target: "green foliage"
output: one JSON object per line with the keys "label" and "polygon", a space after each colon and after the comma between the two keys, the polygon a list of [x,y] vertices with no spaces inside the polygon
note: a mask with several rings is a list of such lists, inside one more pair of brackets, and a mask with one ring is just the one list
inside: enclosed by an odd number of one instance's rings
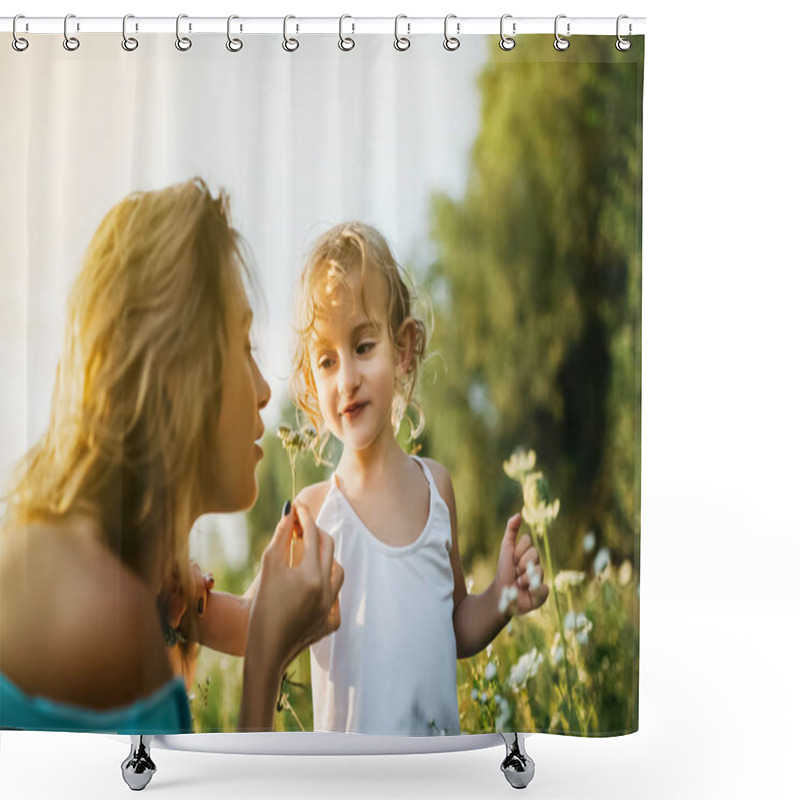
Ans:
{"label": "green foliage", "polygon": [[450,468],[459,505],[461,553],[468,568],[475,557],[496,552],[505,519],[519,506],[519,496],[503,477],[502,460],[518,445],[535,448],[563,505],[554,542],[556,559],[563,564],[580,558],[580,537],[591,529],[613,550],[615,562],[634,555],[639,505],[641,229],[641,62],[634,53],[619,53],[604,37],[575,37],[567,53],[556,53],[548,37],[520,37],[514,51],[502,54],[495,44],[480,80],[482,99],[481,128],[473,148],[467,188],[463,198],[434,197],[433,234],[439,257],[427,274],[426,287],[433,301],[436,324],[431,348],[441,354],[426,372],[422,402],[428,422],[423,450]]}

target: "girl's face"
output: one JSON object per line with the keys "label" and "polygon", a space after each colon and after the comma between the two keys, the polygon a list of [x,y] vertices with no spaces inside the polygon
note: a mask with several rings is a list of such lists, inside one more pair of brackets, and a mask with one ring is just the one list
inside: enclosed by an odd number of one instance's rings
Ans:
{"label": "girl's face", "polygon": [[348,448],[355,451],[364,451],[384,437],[394,436],[392,426],[392,407],[396,383],[404,369],[403,359],[390,338],[387,318],[388,290],[381,278],[368,278],[364,300],[372,313],[373,320],[366,313],[361,301],[361,277],[351,274],[351,291],[342,292],[341,302],[328,308],[315,322],[310,349],[311,367],[321,413],[328,430]]}
{"label": "girl's face", "polygon": [[257,496],[258,489],[254,470],[264,454],[256,442],[261,439],[265,429],[259,413],[269,402],[271,391],[254,358],[250,340],[252,312],[247,304],[238,305],[238,312],[230,312],[228,323],[228,341],[223,363],[221,408],[212,449],[212,455],[207,474],[205,497],[206,512],[226,512],[242,510],[252,506]]}

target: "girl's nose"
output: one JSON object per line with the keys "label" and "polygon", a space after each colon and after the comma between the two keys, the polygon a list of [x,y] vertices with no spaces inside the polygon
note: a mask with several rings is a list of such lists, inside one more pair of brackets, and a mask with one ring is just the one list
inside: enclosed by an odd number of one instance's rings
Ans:
{"label": "girl's nose", "polygon": [[341,362],[341,366],[339,374],[339,389],[340,393],[346,396],[351,394],[359,388],[361,381],[360,373],[355,359],[347,357],[343,357]]}

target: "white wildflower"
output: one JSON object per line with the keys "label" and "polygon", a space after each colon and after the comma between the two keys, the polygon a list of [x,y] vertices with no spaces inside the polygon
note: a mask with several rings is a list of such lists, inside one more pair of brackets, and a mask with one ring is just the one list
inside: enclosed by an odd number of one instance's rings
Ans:
{"label": "white wildflower", "polygon": [[621,566],[618,573],[619,583],[624,586],[628,584],[632,578],[633,570],[631,562],[629,560],[625,560]]}
{"label": "white wildflower", "polygon": [[526,454],[519,452],[514,453],[503,465],[504,471],[511,479],[521,481],[527,473],[531,472],[535,466],[536,458],[535,452],[531,450]]}
{"label": "white wildflower", "polygon": [[497,700],[498,704],[498,714],[496,720],[496,730],[500,731],[506,728],[512,721],[512,717],[510,705],[505,697],[499,696]]}
{"label": "white wildflower", "polygon": [[493,680],[497,674],[497,668],[494,662],[490,661],[487,665],[485,671],[485,680],[489,681]]}
{"label": "white wildflower", "polygon": [[488,696],[486,692],[483,692],[480,699],[482,704],[486,704],[488,700]]}
{"label": "white wildflower", "polygon": [[585,534],[583,538],[583,548],[584,552],[590,552],[594,549],[596,542],[596,538],[594,532],[589,531]]}
{"label": "white wildflower", "polygon": [[588,644],[588,635],[591,631],[593,627],[592,623],[586,616],[584,612],[579,612],[576,618],[576,637],[579,644],[584,645]]}
{"label": "white wildflower", "polygon": [[519,660],[511,669],[509,676],[509,683],[514,690],[517,690],[525,684],[528,680],[536,675],[543,660],[543,656],[535,646],[531,651],[521,656]]}
{"label": "white wildflower", "polygon": [[566,631],[570,631],[574,630],[576,624],[575,615],[574,611],[568,611],[565,615],[563,619],[563,626]]}
{"label": "white wildflower", "polygon": [[610,551],[604,547],[599,550],[594,560],[593,568],[596,575],[602,574],[610,565]]}
{"label": "white wildflower", "polygon": [[478,697],[478,693],[476,689],[473,689],[470,696],[473,701],[477,701]]}
{"label": "white wildflower", "polygon": [[491,643],[486,647],[487,658],[490,658],[492,654],[493,650],[493,644]]}
{"label": "white wildflower", "polygon": [[503,587],[500,600],[498,605],[498,609],[501,614],[505,614],[517,599],[518,591],[516,586],[514,585],[507,587]]}
{"label": "white wildflower", "polygon": [[526,573],[528,578],[530,590],[534,590],[541,585],[541,577],[537,571],[533,562],[534,561],[529,561],[526,567]]}
{"label": "white wildflower", "polygon": [[561,639],[560,632],[556,632],[550,652],[553,664],[557,666],[564,658],[564,648]]}
{"label": "white wildflower", "polygon": [[560,592],[564,593],[570,588],[578,587],[585,580],[585,573],[583,572],[565,570],[560,572],[556,576],[554,581],[556,590]]}

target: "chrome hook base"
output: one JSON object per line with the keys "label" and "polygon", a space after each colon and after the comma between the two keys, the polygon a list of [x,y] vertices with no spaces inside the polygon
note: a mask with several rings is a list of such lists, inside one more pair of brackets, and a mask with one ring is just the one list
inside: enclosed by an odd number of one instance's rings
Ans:
{"label": "chrome hook base", "polygon": [[150,756],[150,745],[154,737],[150,735],[131,735],[131,748],[130,753],[121,766],[123,779],[132,790],[139,791],[145,788],[149,783],[156,771],[156,766]]}
{"label": "chrome hook base", "polygon": [[510,785],[514,788],[521,789],[525,788],[534,777],[535,769],[535,764],[525,751],[524,744],[524,738],[518,733],[500,733],[506,746],[506,756],[500,767]]}

